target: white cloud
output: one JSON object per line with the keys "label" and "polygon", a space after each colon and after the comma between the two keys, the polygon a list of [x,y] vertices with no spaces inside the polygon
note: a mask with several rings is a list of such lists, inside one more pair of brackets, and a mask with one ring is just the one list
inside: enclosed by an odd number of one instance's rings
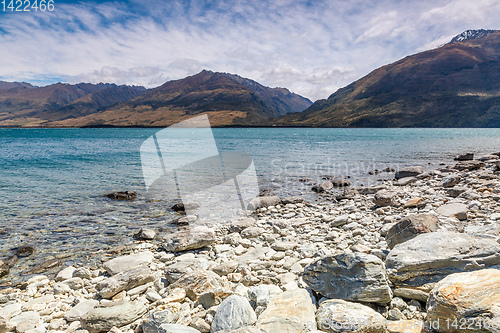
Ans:
{"label": "white cloud", "polygon": [[150,87],[197,73],[203,68],[239,74],[270,86],[283,86],[314,100],[327,97],[337,89],[350,83],[378,67],[410,54],[438,46],[450,40],[452,36],[470,28],[500,28],[500,3],[495,0],[451,0],[437,1],[383,0],[375,2],[340,0],[297,0],[261,1],[241,0],[230,2],[221,0],[181,2],[153,0],[128,2],[60,4],[53,13],[31,13],[27,15],[0,15],[0,57],[2,61],[0,76],[3,80],[43,81],[50,82],[62,78],[68,81],[113,82],[120,84],[138,84]]}

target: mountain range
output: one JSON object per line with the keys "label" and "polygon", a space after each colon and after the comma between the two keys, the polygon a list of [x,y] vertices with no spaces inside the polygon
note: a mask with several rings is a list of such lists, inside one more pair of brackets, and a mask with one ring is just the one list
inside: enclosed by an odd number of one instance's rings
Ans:
{"label": "mountain range", "polygon": [[291,126],[314,127],[500,127],[500,31],[479,29],[463,32],[441,47],[409,56],[379,68],[347,86],[336,91],[329,98],[313,102],[284,88],[269,88],[249,79],[232,74],[214,72],[206,70],[180,80],[169,81],[153,89],[102,83],[98,84],[81,83],[74,85],[60,83],[38,88],[26,82],[0,82],[0,127],[105,127],[112,126],[165,127],[199,114],[208,114],[212,126]]}
{"label": "mountain range", "polygon": [[204,70],[197,74],[180,80],[170,81],[156,88],[148,90],[142,87],[120,86],[112,84],[91,84],[85,83],[73,85],[59,83],[43,87],[35,87],[26,83],[14,83],[0,82],[0,126],[33,127],[97,127],[116,126],[165,127],[199,114],[208,114],[212,126],[238,126],[259,124],[271,117],[276,118],[292,112],[301,112],[313,103],[309,100],[282,88],[268,88],[254,81],[235,75]]}
{"label": "mountain range", "polygon": [[282,126],[335,127],[500,127],[500,30],[468,30],[452,39],[452,41],[438,48],[406,57],[396,62],[377,69],[366,76],[335,92],[327,99],[317,101],[302,113],[285,116],[272,122],[273,125]]}

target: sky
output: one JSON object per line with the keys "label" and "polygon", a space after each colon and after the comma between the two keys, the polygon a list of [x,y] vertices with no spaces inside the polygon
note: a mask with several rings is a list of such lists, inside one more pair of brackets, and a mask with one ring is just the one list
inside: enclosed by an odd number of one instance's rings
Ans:
{"label": "sky", "polygon": [[448,42],[456,35],[468,29],[500,29],[500,1],[496,0],[213,0],[164,0],[86,1],[54,0],[54,11],[4,12],[0,1],[0,81],[24,81],[40,86],[55,83],[101,82],[156,87],[167,81],[193,75],[204,69],[235,74],[252,79],[271,87],[285,87],[314,101],[328,96],[379,67],[410,55],[437,47]]}

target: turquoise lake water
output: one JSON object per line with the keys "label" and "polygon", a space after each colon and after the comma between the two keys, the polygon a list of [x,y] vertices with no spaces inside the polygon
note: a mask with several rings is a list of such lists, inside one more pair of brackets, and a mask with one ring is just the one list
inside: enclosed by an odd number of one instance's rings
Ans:
{"label": "turquoise lake water", "polygon": [[[19,259],[19,270],[25,269],[42,260],[54,257],[70,262],[74,260],[86,260],[99,249],[133,242],[131,235],[139,229],[148,226],[168,233],[166,223],[174,217],[169,203],[145,200],[146,191],[141,166],[140,149],[142,142],[160,129],[0,129],[0,238],[0,258],[10,257],[13,248],[26,244],[34,245],[37,253],[28,259]],[[429,169],[443,162],[451,165],[454,154],[471,151],[479,155],[500,150],[500,129],[321,129],[299,128],[226,128],[212,130],[219,151],[231,151],[242,152],[252,156],[262,190],[271,190],[280,195],[303,195],[312,200],[318,199],[310,192],[311,185],[325,176],[349,176],[353,185],[369,185],[388,175],[369,176],[367,172],[391,166],[395,168],[412,165],[421,165]],[[113,201],[103,197],[106,192],[132,190],[139,192],[139,198],[131,202]],[[178,148],[182,152],[182,144]]]}

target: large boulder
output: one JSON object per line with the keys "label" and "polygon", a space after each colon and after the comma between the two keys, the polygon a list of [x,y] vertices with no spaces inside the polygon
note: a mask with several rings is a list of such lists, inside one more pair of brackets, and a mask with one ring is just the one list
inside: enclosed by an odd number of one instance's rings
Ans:
{"label": "large boulder", "polygon": [[283,332],[296,333],[309,332],[317,328],[315,317],[316,307],[314,303],[312,295],[305,289],[294,289],[296,290],[287,291],[274,297],[268,305],[265,311],[259,317],[256,326],[267,332]]}
{"label": "large boulder", "polygon": [[395,173],[395,178],[398,179],[409,177],[413,177],[417,176],[425,171],[423,167],[421,166],[411,166],[413,167],[408,167],[400,169],[400,170]]}
{"label": "large boulder", "polygon": [[113,327],[120,327],[132,323],[144,315],[147,311],[147,307],[141,302],[132,302],[125,301],[116,303],[109,306],[95,308],[86,313],[81,320],[82,327],[91,333],[96,332],[107,332]]}
{"label": "large boulder", "polygon": [[138,266],[142,265],[147,264],[153,261],[154,257],[153,252],[148,251],[138,253],[119,257],[112,259],[104,263],[103,266],[110,275],[114,275],[131,269]]}
{"label": "large boulder", "polygon": [[[427,326],[431,326],[439,332],[496,332],[500,324],[500,270],[494,269],[484,269],[472,272],[458,273],[450,275],[437,283],[430,293],[427,304]],[[496,327],[496,330],[487,329]]]}
{"label": "large boulder", "polygon": [[392,293],[389,285],[384,263],[376,256],[363,253],[344,253],[336,255],[324,257],[317,260],[305,267],[303,275],[303,280],[315,291],[328,298],[332,298],[363,302],[371,302],[383,304],[389,303],[392,298]]}
{"label": "large boulder", "polygon": [[259,208],[263,208],[271,206],[275,206],[279,204],[281,199],[277,196],[261,196],[263,197],[258,197],[251,200],[248,205],[247,209],[250,210],[255,210]]}
{"label": "large boulder", "polygon": [[322,301],[316,313],[316,319],[318,327],[321,331],[334,333],[353,332],[385,332],[386,322],[385,318],[380,314],[368,306],[357,303],[334,299]]}
{"label": "large boulder", "polygon": [[471,237],[467,234],[448,231],[437,232],[421,234],[403,243],[396,245],[387,256],[386,265],[389,278],[396,286],[403,287],[418,288],[424,290],[429,290],[439,281],[448,275],[459,272],[471,271],[491,267],[496,267],[500,265],[500,244],[491,239]]}
{"label": "large boulder", "polygon": [[233,295],[226,298],[218,307],[213,320],[210,331],[212,333],[230,329],[234,330],[238,328],[255,324],[258,319],[247,298],[237,295]]}
{"label": "large boulder", "polygon": [[438,227],[438,219],[435,215],[427,214],[414,214],[416,215],[411,215],[404,218],[389,229],[386,236],[386,240],[389,247],[391,249],[396,245],[404,242],[415,237],[419,234],[433,232],[437,231]]}
{"label": "large boulder", "polygon": [[203,226],[199,226],[194,228],[189,228],[185,230],[182,230],[170,235],[165,236],[163,240],[163,246],[166,251],[173,252],[179,252],[183,251],[199,249],[210,245],[214,243],[216,239],[214,230],[210,228]]}

